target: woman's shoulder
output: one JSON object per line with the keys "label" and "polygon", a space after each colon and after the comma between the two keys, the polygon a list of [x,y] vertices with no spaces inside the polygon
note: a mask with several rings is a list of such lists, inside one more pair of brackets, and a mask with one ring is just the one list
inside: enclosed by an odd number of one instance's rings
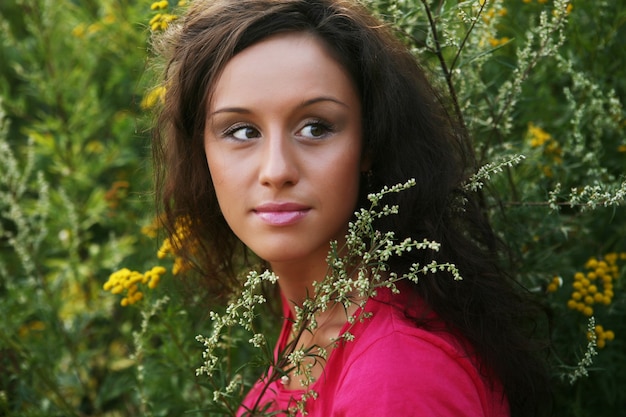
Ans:
{"label": "woman's shoulder", "polygon": [[[362,322],[362,327],[356,326],[354,341],[345,343],[339,364],[333,364],[333,370],[338,365],[342,375],[337,380],[335,404],[337,415],[386,415],[491,416],[508,416],[508,405],[497,382],[483,376],[475,360],[461,341],[449,332],[428,330],[418,326],[406,315],[401,303],[390,302],[389,297],[378,297],[370,307],[372,315]],[[349,414],[342,414],[337,410],[343,408]]]}
{"label": "woman's shoulder", "polygon": [[[394,295],[383,293],[367,303],[366,310],[367,314],[354,329],[354,341],[345,343],[344,347],[350,352],[345,358],[347,367],[355,366],[373,369],[377,372],[388,372],[389,368],[409,375],[418,368],[421,375],[430,370],[437,374],[441,373],[440,366],[447,365],[446,373],[452,369],[463,370],[469,374],[478,373],[474,358],[471,353],[471,349],[443,325],[419,300],[409,303],[406,297],[399,295],[398,299],[394,299]],[[424,322],[423,326],[415,323]]]}

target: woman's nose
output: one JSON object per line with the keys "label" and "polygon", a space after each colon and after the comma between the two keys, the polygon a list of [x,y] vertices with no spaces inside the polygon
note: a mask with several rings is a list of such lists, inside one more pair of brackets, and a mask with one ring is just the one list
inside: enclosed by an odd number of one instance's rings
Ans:
{"label": "woman's nose", "polygon": [[292,138],[285,134],[276,133],[268,135],[264,138],[263,149],[261,156],[259,176],[259,181],[262,185],[276,188],[280,188],[290,185],[294,185],[298,182],[300,174],[296,154],[296,148],[297,144],[293,142]]}

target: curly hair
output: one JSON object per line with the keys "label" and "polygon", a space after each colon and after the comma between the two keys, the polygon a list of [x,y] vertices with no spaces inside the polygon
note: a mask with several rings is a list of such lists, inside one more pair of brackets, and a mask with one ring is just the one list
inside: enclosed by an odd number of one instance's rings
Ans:
{"label": "curly hair", "polygon": [[[188,223],[187,240],[174,240],[177,253],[195,265],[215,294],[227,295],[238,285],[236,277],[248,252],[232,232],[220,212],[207,165],[203,139],[207,108],[217,79],[230,59],[244,49],[272,35],[290,32],[307,32],[321,40],[352,77],[362,104],[363,150],[371,162],[372,177],[369,185],[375,190],[415,178],[417,185],[391,198],[400,206],[400,215],[380,219],[375,226],[382,231],[394,231],[397,237],[427,238],[441,243],[441,250],[436,253],[414,251],[390,261],[390,267],[398,273],[405,272],[414,262],[427,263],[431,260],[455,263],[464,279],[458,283],[441,273],[421,280],[413,289],[454,332],[460,333],[480,359],[485,375],[495,374],[504,387],[514,416],[539,414],[548,391],[547,371],[538,355],[540,350],[529,335],[535,318],[541,318],[541,309],[500,265],[501,245],[484,212],[479,194],[465,192],[463,185],[475,167],[471,141],[443,97],[431,84],[415,58],[389,27],[380,22],[363,6],[353,0],[197,0],[190,6],[187,14],[153,45],[167,60],[164,83],[168,91],[154,131],[154,154],[157,197],[167,230],[173,235],[182,218]],[[416,325],[428,325],[415,318]]]}

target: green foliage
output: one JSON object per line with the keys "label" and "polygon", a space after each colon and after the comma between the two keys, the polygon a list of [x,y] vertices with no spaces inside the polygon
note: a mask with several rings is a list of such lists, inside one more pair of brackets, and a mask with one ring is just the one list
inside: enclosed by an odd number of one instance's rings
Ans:
{"label": "green foliage", "polygon": [[[176,259],[159,257],[152,224],[146,116],[140,104],[149,88],[144,76],[150,20],[170,6],[166,2],[151,10],[151,3],[122,0],[86,0],[70,2],[39,0],[3,0],[0,6],[0,294],[0,414],[10,416],[86,416],[175,415],[207,407],[215,391],[229,383],[225,378],[255,356],[249,348],[239,347],[222,357],[214,380],[196,379],[193,372],[204,363],[196,334],[209,332],[208,315],[201,290],[189,295],[169,271],[153,289],[139,279],[136,284],[144,299],[122,308],[119,297],[101,289],[112,272],[126,266],[146,272],[158,263],[171,271]],[[555,415],[608,416],[620,414],[625,403],[626,325],[625,257],[626,249],[626,151],[625,130],[626,66],[622,40],[626,38],[626,11],[622,1],[508,0],[475,1],[367,0],[369,6],[396,27],[441,88],[451,93],[451,109],[462,115],[482,166],[494,162],[474,180],[484,183],[486,203],[498,231],[511,248],[513,266],[519,278],[554,310]],[[586,348],[589,313],[595,318],[597,347]],[[587,376],[569,381],[586,355],[593,361]],[[248,341],[249,336],[235,331],[227,335],[226,342]],[[272,321],[256,316],[257,328],[272,328]],[[596,301],[587,304],[584,297],[600,293]],[[232,393],[231,407],[242,391]]]}

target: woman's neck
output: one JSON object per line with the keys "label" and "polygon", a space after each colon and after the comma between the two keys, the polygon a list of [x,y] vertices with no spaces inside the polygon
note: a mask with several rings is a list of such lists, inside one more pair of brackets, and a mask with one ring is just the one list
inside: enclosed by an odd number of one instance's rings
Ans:
{"label": "woman's neck", "polygon": [[309,264],[304,265],[301,261],[295,262],[271,263],[271,270],[278,276],[278,283],[282,294],[288,305],[293,317],[295,317],[295,306],[301,306],[306,299],[314,297],[314,282],[321,282],[326,276],[328,269],[326,262]]}
{"label": "woman's neck", "polygon": [[[298,327],[292,327],[288,339],[288,343],[293,343],[292,349],[300,349],[307,351],[315,347],[323,348],[329,356],[334,348],[334,342],[340,335],[342,329],[349,317],[354,314],[358,307],[356,303],[346,309],[343,304],[331,302],[324,311],[319,311],[314,314],[317,325],[315,329],[308,329],[308,322],[302,323],[308,330]],[[324,260],[323,265],[319,263],[303,267],[302,262],[292,265],[284,263],[271,265],[273,272],[279,277],[278,282],[285,301],[289,307],[292,317],[296,317],[295,308],[302,305],[305,299],[315,297],[313,282],[321,282],[325,277],[328,271],[328,266]],[[325,362],[314,358],[310,357],[304,359],[303,365],[310,366],[311,375],[316,381],[321,376]],[[281,379],[282,387],[289,389],[299,389],[303,387],[297,374],[292,371]]]}
{"label": "woman's neck", "polygon": [[[281,292],[287,305],[290,310],[292,317],[296,317],[295,307],[301,307],[306,299],[315,297],[315,291],[314,282],[320,282],[325,278],[328,271],[328,266],[325,259],[323,263],[318,263],[303,266],[301,261],[292,264],[288,263],[272,263],[271,266],[274,273],[279,277],[278,281]],[[347,320],[348,316],[352,315],[358,308],[356,298],[354,303],[346,310],[342,303],[337,304],[332,301],[321,311],[315,312],[315,319],[318,325],[319,332],[309,332],[311,337],[318,333],[324,334],[323,339],[328,339],[332,337],[337,337],[340,329]]]}

